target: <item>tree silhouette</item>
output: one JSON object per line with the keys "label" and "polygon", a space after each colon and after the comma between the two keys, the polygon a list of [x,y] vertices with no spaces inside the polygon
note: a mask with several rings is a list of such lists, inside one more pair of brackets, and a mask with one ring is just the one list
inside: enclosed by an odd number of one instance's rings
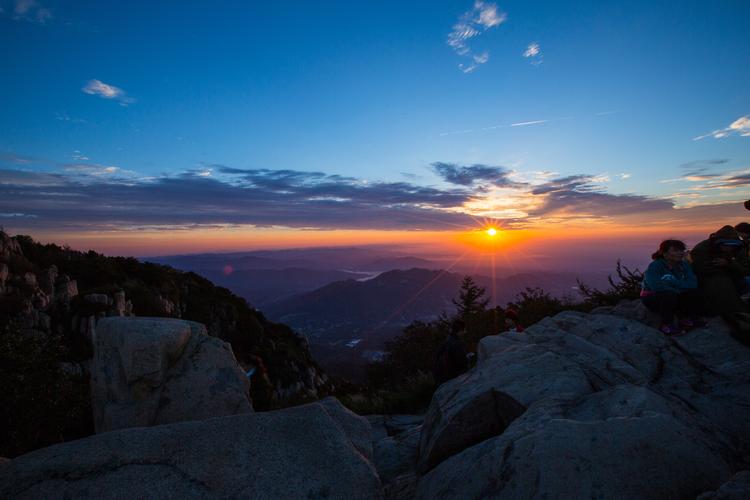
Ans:
{"label": "tree silhouette", "polygon": [[451,300],[457,308],[457,314],[462,320],[466,321],[480,313],[484,312],[489,303],[489,299],[483,298],[486,292],[485,288],[478,286],[471,276],[465,276],[460,286],[458,299]]}

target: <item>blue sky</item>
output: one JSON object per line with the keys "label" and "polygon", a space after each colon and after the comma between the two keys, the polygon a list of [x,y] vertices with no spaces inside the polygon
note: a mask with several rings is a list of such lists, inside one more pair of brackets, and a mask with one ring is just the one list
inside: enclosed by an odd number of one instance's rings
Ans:
{"label": "blue sky", "polygon": [[[456,212],[493,217],[510,227],[547,218],[573,219],[574,205],[560,212],[550,200],[536,200],[523,217],[488,203],[472,212],[465,203],[503,194],[497,187],[528,194],[533,187],[573,176],[587,176],[587,186],[567,185],[584,203],[584,222],[597,214],[588,193],[605,194],[601,204],[669,200],[673,210],[722,201],[735,202],[750,195],[745,176],[750,167],[750,75],[750,3],[743,1],[627,2],[272,2],[69,2],[0,0],[0,48],[4,67],[0,77],[0,184],[8,189],[0,207],[9,227],[39,231],[51,225],[85,226],[89,223],[83,209],[55,218],[55,200],[39,193],[53,184],[89,197],[91,184],[106,189],[150,182],[147,197],[183,180],[180,190],[212,191],[216,183],[248,188],[231,169],[258,172],[278,180],[277,171],[326,174],[325,183],[360,187],[374,184],[409,193],[418,188],[436,189],[449,196],[468,187],[476,189],[454,205],[415,201],[419,210],[435,210],[452,223]],[[437,171],[435,163],[453,164],[457,169],[486,165],[513,182],[453,184]],[[340,227],[325,214],[318,225],[312,209],[312,221],[289,218],[242,219],[211,214],[204,223],[324,227]],[[124,224],[185,225],[189,220],[140,216],[116,218]],[[343,202],[362,192],[333,196],[328,188],[322,196]],[[23,174],[27,188],[22,197],[11,197]],[[375,230],[408,224],[373,224]],[[98,224],[113,214],[101,209]],[[318,184],[320,177],[299,182]]]}

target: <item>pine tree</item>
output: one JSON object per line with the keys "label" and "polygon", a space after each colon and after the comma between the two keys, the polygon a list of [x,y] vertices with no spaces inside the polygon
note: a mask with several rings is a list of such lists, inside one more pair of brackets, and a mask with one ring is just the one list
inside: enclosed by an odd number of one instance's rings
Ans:
{"label": "pine tree", "polygon": [[485,288],[478,286],[471,276],[465,276],[460,286],[458,300],[454,299],[452,301],[457,308],[458,317],[466,321],[480,313],[484,312],[489,302],[489,298],[483,298],[486,292]]}

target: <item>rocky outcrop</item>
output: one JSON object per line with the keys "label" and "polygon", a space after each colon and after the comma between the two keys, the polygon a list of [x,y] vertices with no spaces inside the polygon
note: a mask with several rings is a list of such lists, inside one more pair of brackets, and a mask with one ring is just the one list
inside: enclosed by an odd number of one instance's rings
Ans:
{"label": "rocky outcrop", "polygon": [[744,471],[737,474],[730,480],[722,485],[718,490],[702,494],[697,500],[747,500],[750,496],[750,471]]}
{"label": "rocky outcrop", "polygon": [[271,412],[239,415],[146,428],[134,428],[110,432],[39,450],[17,458],[0,468],[0,497],[5,498],[135,498],[252,498],[256,499],[283,498],[373,499],[382,498],[381,484],[374,466],[360,448],[361,433],[370,433],[368,421],[349,412],[334,399],[324,402]]}
{"label": "rocky outcrop", "polygon": [[446,458],[472,445],[503,432],[508,425],[526,410],[531,403],[556,394],[568,394],[579,396],[589,393],[592,389],[583,370],[572,361],[537,345],[521,345],[500,353],[490,362],[483,362],[465,376],[454,379],[445,384],[436,392],[426,415],[420,441],[419,470],[424,473]]}
{"label": "rocky outcrop", "polygon": [[92,401],[96,433],[129,427],[150,426],[189,420],[201,420],[213,417],[253,412],[249,397],[250,384],[244,373],[237,364],[229,344],[206,334],[205,327],[198,323],[166,318],[129,318],[112,317],[102,319],[96,326],[93,363],[91,371]]}
{"label": "rocky outcrop", "polygon": [[719,488],[750,461],[750,350],[735,341],[720,318],[712,320],[708,328],[697,329],[682,338],[667,338],[643,322],[637,302],[590,314],[567,311],[541,321],[521,334],[508,332],[482,339],[478,351],[478,365],[468,373],[441,386],[435,394],[425,419],[420,441],[418,498],[522,498],[545,497],[568,498],[688,498]]}
{"label": "rocky outcrop", "polygon": [[[271,323],[259,312],[252,309],[244,300],[192,273],[184,273],[168,267],[139,262],[131,258],[109,258],[91,251],[84,253],[50,244],[42,245],[25,236],[10,237],[0,230],[0,308],[1,320],[10,319],[25,334],[36,336],[57,336],[65,341],[68,352],[64,361],[76,363],[87,372],[95,339],[97,322],[106,317],[128,317],[136,314],[192,320],[205,324],[209,335],[230,343],[239,362],[246,371],[257,368],[253,386],[253,398],[259,409],[277,408],[319,399],[333,392],[333,384],[312,358],[307,343],[284,325]],[[24,251],[38,261],[33,261],[24,256]]]}
{"label": "rocky outcrop", "polygon": [[374,462],[383,484],[385,498],[390,499],[413,498],[417,483],[416,467],[423,416],[407,415],[372,415],[367,418],[372,425],[372,435],[374,447]]}

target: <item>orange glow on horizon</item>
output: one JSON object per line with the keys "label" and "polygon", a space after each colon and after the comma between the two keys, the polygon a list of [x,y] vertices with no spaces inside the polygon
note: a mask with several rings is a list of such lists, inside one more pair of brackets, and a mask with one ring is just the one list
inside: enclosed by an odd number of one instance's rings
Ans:
{"label": "orange glow on horizon", "polygon": [[[154,256],[196,253],[249,251],[269,249],[371,245],[418,246],[430,252],[462,253],[467,250],[475,254],[508,253],[532,245],[548,246],[558,243],[596,245],[607,245],[609,241],[621,239],[647,239],[656,242],[672,237],[701,241],[720,226],[663,225],[650,227],[609,224],[568,225],[539,220],[537,227],[524,229],[502,228],[489,221],[477,221],[475,228],[462,231],[450,230],[441,231],[325,230],[274,228],[223,227],[184,229],[180,230],[166,229],[71,232],[48,231],[28,234],[37,241],[69,246],[74,249],[85,251],[90,249],[108,255],[139,256]],[[496,231],[494,237],[489,233],[492,228]]]}

